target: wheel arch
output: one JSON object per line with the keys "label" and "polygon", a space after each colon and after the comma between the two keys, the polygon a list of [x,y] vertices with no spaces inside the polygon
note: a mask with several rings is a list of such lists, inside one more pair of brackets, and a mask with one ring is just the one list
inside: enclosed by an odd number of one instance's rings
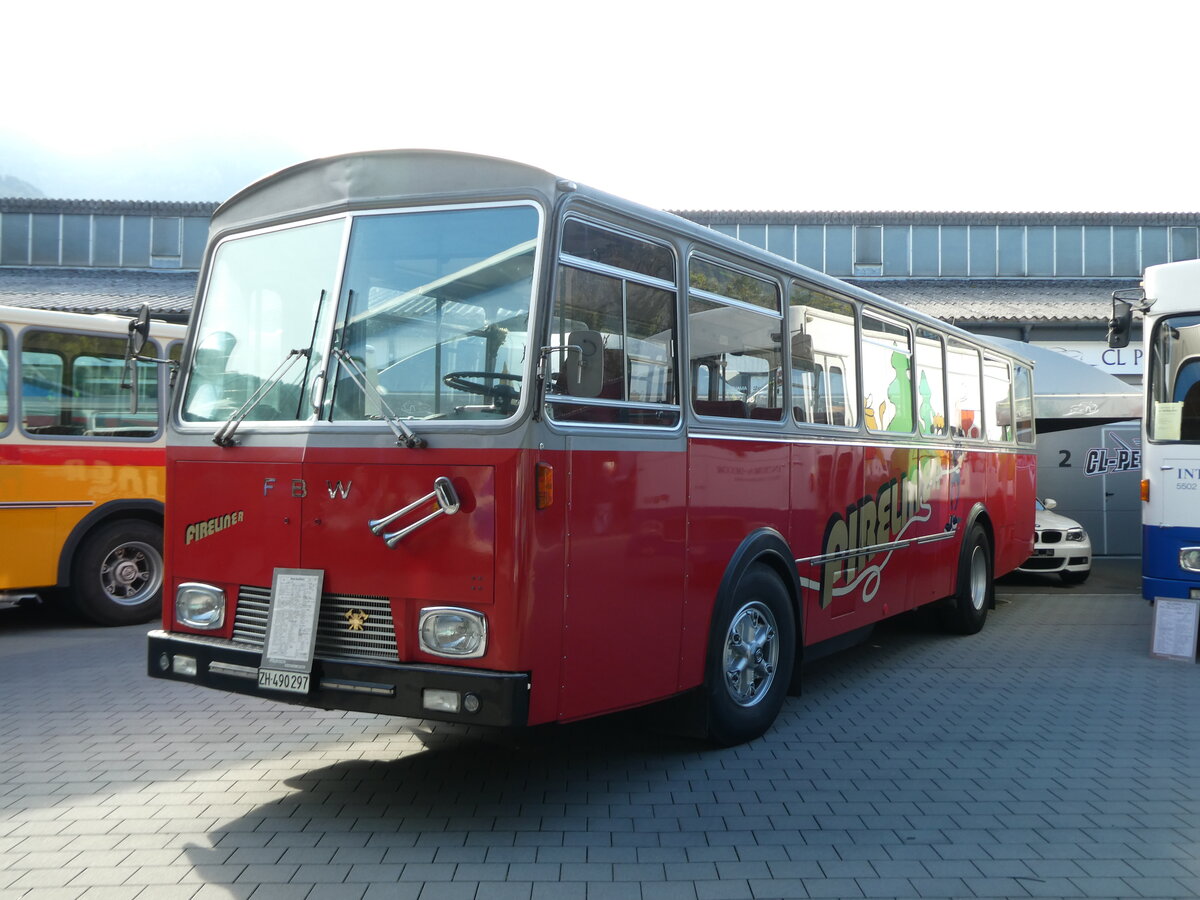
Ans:
{"label": "wheel arch", "polygon": [[57,569],[57,587],[67,587],[71,586],[71,576],[74,558],[80,547],[91,533],[110,522],[126,519],[141,520],[162,528],[164,519],[164,505],[161,501],[146,499],[123,499],[108,502],[92,510],[79,521],[65,540],[61,549]]}
{"label": "wheel arch", "polygon": [[974,524],[979,524],[984,530],[994,551],[995,545],[995,536],[993,523],[985,505],[981,502],[976,502],[971,509],[966,518],[963,532],[964,538]]}
{"label": "wheel arch", "polygon": [[713,617],[722,599],[735,593],[742,578],[751,566],[758,564],[766,565],[779,576],[789,596],[795,624],[796,660],[801,659],[803,643],[803,627],[801,603],[802,593],[791,549],[781,534],[774,529],[763,527],[747,535],[731,556],[709,611],[709,631],[711,635]]}

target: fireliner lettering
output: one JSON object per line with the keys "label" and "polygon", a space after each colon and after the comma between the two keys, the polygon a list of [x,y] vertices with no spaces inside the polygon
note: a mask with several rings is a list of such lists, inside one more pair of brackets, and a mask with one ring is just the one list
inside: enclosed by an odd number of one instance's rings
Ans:
{"label": "fireliner lettering", "polygon": [[187,525],[185,533],[185,545],[209,537],[235,525],[242,523],[244,518],[244,511],[239,510],[228,514],[214,517],[204,521]]}
{"label": "fireliner lettering", "polygon": [[[882,570],[894,548],[886,546],[900,539],[912,524],[929,520],[932,510],[928,503],[930,498],[917,488],[926,482],[908,475],[901,475],[884,483],[874,495],[866,495],[846,508],[845,514],[835,513],[830,517],[825,530],[819,584],[801,577],[801,584],[819,590],[819,604],[822,609],[829,607],[835,596],[848,591],[865,578],[867,583],[862,600],[869,603],[878,587]],[[868,561],[886,548],[885,557],[874,565],[868,566]],[[932,489],[935,480],[931,478],[925,488]],[[865,552],[859,554],[853,553],[860,548]]]}

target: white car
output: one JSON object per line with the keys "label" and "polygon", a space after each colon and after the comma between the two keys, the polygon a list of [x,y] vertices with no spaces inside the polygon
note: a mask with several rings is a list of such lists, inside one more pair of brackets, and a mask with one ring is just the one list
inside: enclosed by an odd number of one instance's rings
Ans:
{"label": "white car", "polygon": [[1066,584],[1081,584],[1089,577],[1092,552],[1090,540],[1084,528],[1074,520],[1052,511],[1056,506],[1056,501],[1048,499],[1036,501],[1035,532],[1035,548],[1032,554],[1016,571],[1038,574],[1058,574]]}

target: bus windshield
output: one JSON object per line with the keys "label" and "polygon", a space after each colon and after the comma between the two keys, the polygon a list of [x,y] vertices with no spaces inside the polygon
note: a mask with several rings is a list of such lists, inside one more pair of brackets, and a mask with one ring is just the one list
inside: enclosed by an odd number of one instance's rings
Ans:
{"label": "bus windshield", "polygon": [[[331,316],[334,354],[350,357],[330,362],[331,389],[326,391],[322,417],[345,421],[381,419],[388,410],[402,418],[453,419],[507,417],[517,409],[528,352],[528,326],[540,215],[532,204],[509,204],[353,216],[346,241],[347,220],[340,218],[231,239],[217,247],[197,330],[196,349],[182,407],[184,422],[224,421],[261,390],[262,396],[241,412],[250,421],[309,419],[312,410],[306,401],[323,366]],[[344,273],[337,284],[345,246]]]}
{"label": "bus windshield", "polygon": [[[339,219],[240,237],[225,241],[216,250],[196,332],[196,343],[182,408],[184,422],[224,421],[270,380],[294,349],[308,351],[313,346],[317,314],[333,294],[345,223]],[[246,416],[250,420],[292,420],[308,417],[308,406],[302,402],[307,371],[317,370],[311,355],[307,365],[291,365]]]}
{"label": "bus windshield", "polygon": [[1151,348],[1151,360],[1149,371],[1151,406],[1148,425],[1153,440],[1200,442],[1200,315],[1182,315],[1163,319],[1157,326]]}
{"label": "bus windshield", "polygon": [[[403,418],[490,418],[510,415],[519,403],[528,348],[528,329],[539,215],[530,204],[502,207],[457,209],[357,217],[351,235],[334,346],[347,352],[364,372],[370,389],[381,396],[387,407]],[[357,389],[340,369],[333,392],[332,413],[334,420],[372,418],[380,414],[372,396]]]}

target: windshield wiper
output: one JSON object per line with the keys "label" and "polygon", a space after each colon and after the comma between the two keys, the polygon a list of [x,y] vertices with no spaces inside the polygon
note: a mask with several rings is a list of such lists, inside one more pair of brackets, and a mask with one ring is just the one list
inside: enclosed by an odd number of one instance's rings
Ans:
{"label": "windshield wiper", "polygon": [[213,436],[213,442],[220,446],[231,446],[235,443],[234,434],[249,413],[263,400],[266,395],[284,376],[299,358],[311,358],[311,349],[307,348],[291,350],[272,375],[262,383],[248,399],[236,410],[229,417]]}
{"label": "windshield wiper", "polygon": [[426,442],[412,431],[390,408],[379,393],[370,389],[366,375],[344,347],[333,350],[333,356],[345,365],[350,379],[359,389],[370,403],[378,403],[382,411],[381,417],[386,422],[397,438],[397,444],[412,449],[418,449],[426,446]]}

